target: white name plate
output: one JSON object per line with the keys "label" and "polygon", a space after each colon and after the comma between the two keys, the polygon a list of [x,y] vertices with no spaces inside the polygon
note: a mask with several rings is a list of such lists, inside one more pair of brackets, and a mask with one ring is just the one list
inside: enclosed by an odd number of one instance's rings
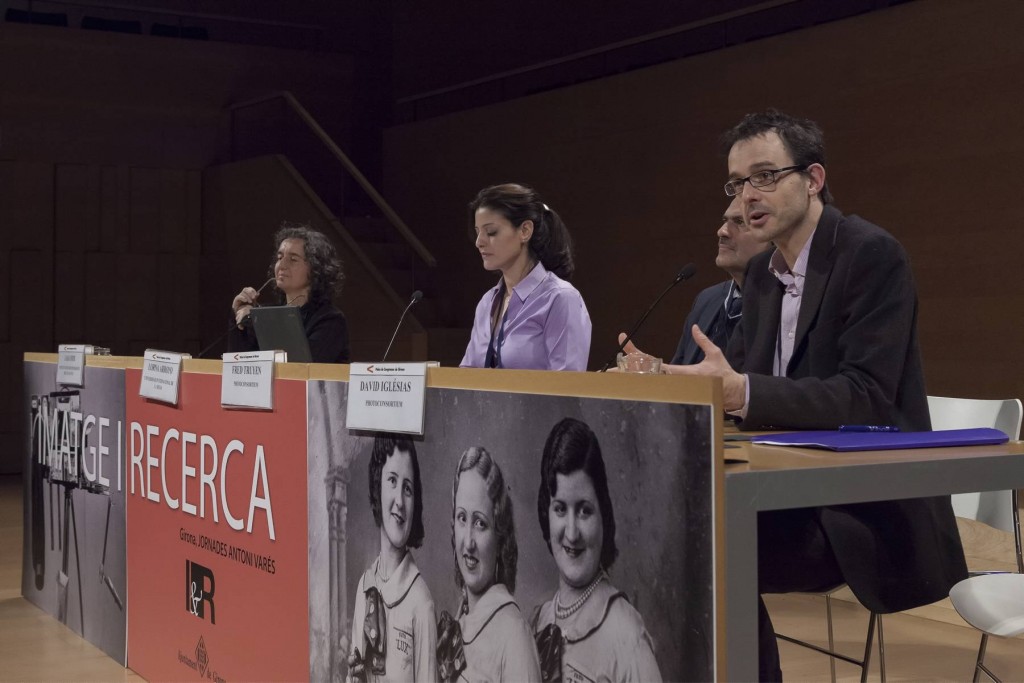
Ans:
{"label": "white name plate", "polygon": [[60,345],[59,348],[56,381],[58,385],[83,387],[84,382],[85,355],[93,352],[92,346],[83,345]]}
{"label": "white name plate", "polygon": [[424,431],[426,363],[397,363],[377,364],[351,363],[347,410],[347,428],[386,431],[422,435]]}
{"label": "white name plate", "polygon": [[155,350],[145,350],[143,368],[139,392],[139,396],[171,404],[176,406],[178,402],[182,360],[186,358],[191,358],[190,354],[177,353]]}
{"label": "white name plate", "polygon": [[269,410],[273,409],[273,382],[275,361],[283,358],[282,352],[269,351],[223,354],[221,405],[227,408],[252,408]]}

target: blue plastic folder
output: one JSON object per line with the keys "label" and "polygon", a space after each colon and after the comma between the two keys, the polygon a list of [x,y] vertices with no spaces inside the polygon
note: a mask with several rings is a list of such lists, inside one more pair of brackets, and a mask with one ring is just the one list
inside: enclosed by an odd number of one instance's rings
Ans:
{"label": "blue plastic folder", "polygon": [[912,432],[864,432],[808,431],[755,436],[750,441],[757,444],[823,449],[840,452],[872,450],[886,450],[1000,444],[1010,440],[1004,432],[991,428],[964,429]]}

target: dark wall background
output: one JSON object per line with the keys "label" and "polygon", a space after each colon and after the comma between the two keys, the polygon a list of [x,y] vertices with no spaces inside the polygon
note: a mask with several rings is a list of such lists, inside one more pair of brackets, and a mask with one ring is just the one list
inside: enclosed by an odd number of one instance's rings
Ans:
{"label": "dark wall background", "polygon": [[[22,356],[25,351],[55,351],[58,344],[85,342],[109,347],[117,355],[140,355],[147,347],[197,352],[227,328],[230,298],[219,294],[217,328],[202,324],[201,311],[210,304],[217,275],[228,270],[219,252],[212,253],[213,263],[202,262],[209,253],[209,236],[204,236],[204,215],[218,215],[202,192],[203,171],[229,160],[232,137],[229,104],[279,90],[291,90],[342,145],[347,144],[352,116],[352,58],[340,53],[306,53],[272,47],[183,40],[0,22],[0,472],[18,471],[25,406],[21,404]],[[246,241],[264,246],[251,271],[253,280],[265,272],[273,231],[285,216],[279,214],[247,225]],[[241,249],[232,256],[243,259],[250,253]]]}
{"label": "dark wall background", "polygon": [[465,205],[482,185],[513,179],[536,185],[566,220],[577,242],[578,268],[575,282],[587,301],[595,327],[590,367],[600,366],[615,347],[615,333],[630,326],[685,262],[697,263],[698,277],[669,295],[638,337],[642,348],[666,358],[672,354],[694,294],[725,277],[714,265],[715,231],[727,202],[721,188],[727,172],[716,140],[746,112],[773,106],[817,120],[825,130],[829,156],[828,179],[840,209],[866,217],[891,231],[907,247],[917,279],[921,305],[920,328],[929,393],[981,397],[1021,396],[1024,379],[1011,360],[1024,341],[1024,331],[1015,314],[1024,299],[1024,290],[1015,268],[1024,240],[1009,204],[994,193],[1015,178],[1024,140],[1016,99],[1024,69],[1024,48],[1014,34],[1024,20],[1024,3],[996,0],[967,4],[949,0],[924,0],[738,45],[642,70],[391,128],[386,135],[387,192],[410,223],[421,227],[430,248],[443,259],[444,288],[470,321],[474,303],[495,278],[483,270],[467,237]]}
{"label": "dark wall background", "polygon": [[[287,3],[252,3],[239,0],[123,0],[114,11],[98,3],[34,3],[37,9],[68,12],[70,27],[0,24],[0,454],[19,448],[21,354],[69,341],[108,342],[116,353],[139,353],[147,346],[195,351],[222,331],[209,329],[227,272],[264,272],[256,249],[238,250],[253,261],[219,269],[205,217],[218,213],[204,193],[203,175],[231,158],[230,102],[290,89],[370,177],[439,260],[428,298],[442,318],[429,343],[431,357],[460,357],[475,302],[491,281],[466,238],[465,204],[482,185],[509,179],[534,183],[566,219],[578,243],[578,286],[586,297],[595,326],[591,366],[602,365],[618,330],[628,327],[685,262],[698,264],[698,278],[669,295],[638,339],[647,350],[668,357],[676,345],[685,313],[698,289],[723,279],[714,266],[714,230],[726,202],[720,187],[726,171],[715,140],[747,111],[775,106],[819,120],[827,133],[830,183],[839,206],[889,228],[908,248],[920,288],[922,342],[931,393],[984,397],[1020,396],[1024,386],[1011,361],[1024,339],[1016,314],[1024,294],[1014,269],[1022,241],[1009,200],[996,193],[1011,188],[1024,142],[1018,107],[1024,52],[1015,30],[1024,23],[1024,4],[1014,0],[765,0],[604,3],[522,1],[514,6],[458,2],[376,3],[299,0]],[[76,22],[84,13],[142,20],[143,35],[79,30]],[[155,22],[203,25],[209,42],[144,35]],[[251,244],[265,243],[282,216],[273,215],[247,233]],[[254,200],[269,195],[257,182],[247,189]],[[26,6],[25,0],[7,0],[0,9]],[[352,319],[354,329],[377,323]]]}

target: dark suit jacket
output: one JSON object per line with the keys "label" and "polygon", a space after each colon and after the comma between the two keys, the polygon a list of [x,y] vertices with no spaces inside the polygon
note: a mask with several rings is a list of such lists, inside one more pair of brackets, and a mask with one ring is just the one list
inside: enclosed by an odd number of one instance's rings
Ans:
{"label": "dark suit jacket", "polygon": [[724,303],[729,291],[732,280],[728,280],[703,290],[696,297],[692,308],[685,321],[681,338],[671,364],[689,365],[698,363],[704,359],[704,353],[693,339],[691,331],[695,323],[708,335],[713,329],[715,334],[709,338],[717,346],[724,349],[728,341],[727,325],[715,325],[720,316],[724,316]]}
{"label": "dark suit jacket", "polygon": [[[770,254],[757,255],[750,263],[745,280],[742,319],[729,344],[727,355],[735,370],[747,373],[750,399],[742,429],[835,429],[841,424],[893,424],[906,431],[931,429],[917,336],[917,298],[909,262],[901,245],[889,233],[855,216],[844,217],[835,207],[826,206],[813,235],[793,354],[786,377],[772,377],[783,287],[768,269]],[[879,612],[899,611],[945,598],[951,585],[967,576],[963,551],[948,497],[820,508],[820,519],[847,582],[866,608]]]}

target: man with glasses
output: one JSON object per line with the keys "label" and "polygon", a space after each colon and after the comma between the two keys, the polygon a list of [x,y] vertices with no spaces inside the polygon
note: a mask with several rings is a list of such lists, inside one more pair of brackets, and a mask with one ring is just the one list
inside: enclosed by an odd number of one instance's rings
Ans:
{"label": "man with glasses", "polygon": [[[742,430],[835,429],[842,424],[891,425],[907,431],[931,429],[917,337],[917,297],[908,259],[901,245],[886,231],[854,215],[845,216],[832,205],[826,179],[823,136],[817,124],[773,111],[749,115],[725,135],[729,176],[724,192],[740,204],[745,222],[754,238],[774,244],[777,250],[752,258],[744,281],[743,315],[725,353],[695,326],[691,332],[707,358],[695,366],[669,366],[669,372],[721,376],[724,408],[739,417]],[[900,611],[940,600],[967,573],[963,552],[948,496],[762,513],[758,519],[759,592],[817,591],[846,582],[866,608],[878,613]],[[760,602],[759,673],[762,680],[782,679],[772,623]]]}
{"label": "man with glasses", "polygon": [[686,319],[683,333],[671,363],[688,365],[698,363],[704,359],[704,353],[694,339],[690,331],[694,324],[698,326],[717,347],[724,348],[740,319],[742,312],[742,290],[744,274],[748,263],[753,256],[769,249],[770,243],[756,239],[745,226],[739,201],[734,200],[725,211],[721,225],[717,231],[718,243],[716,265],[730,274],[730,279],[701,291],[695,299],[693,307]]}

